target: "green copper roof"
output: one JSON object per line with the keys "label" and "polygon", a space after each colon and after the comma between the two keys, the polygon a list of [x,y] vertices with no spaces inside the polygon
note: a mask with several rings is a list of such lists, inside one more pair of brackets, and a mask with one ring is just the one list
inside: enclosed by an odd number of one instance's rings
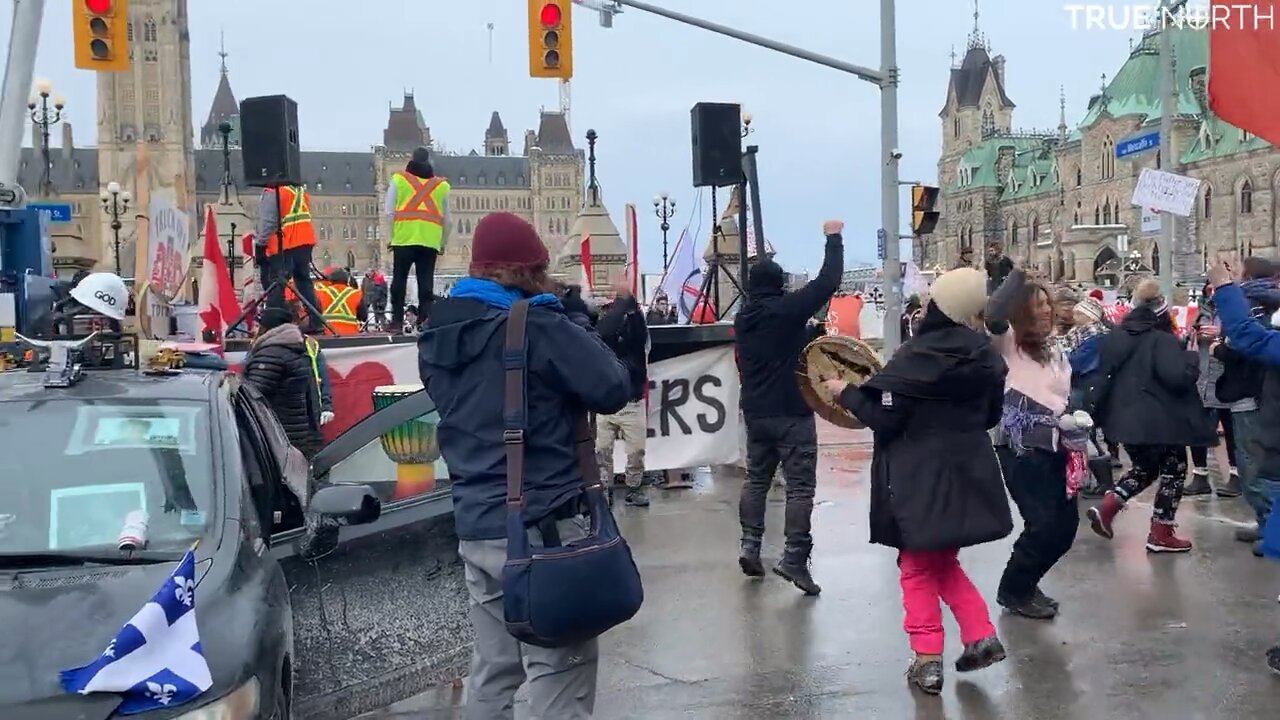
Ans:
{"label": "green copper roof", "polygon": [[[980,188],[1005,190],[1003,198],[1020,198],[1036,196],[1057,189],[1057,183],[1052,170],[1054,162],[1044,138],[1032,136],[998,136],[988,138],[966,151],[960,160],[959,166],[971,168],[972,182],[961,186],[959,179],[948,188],[948,192],[961,192]],[[1019,187],[1015,190],[1009,190],[1006,177],[997,176],[997,165],[1001,148],[1012,148],[1014,153],[1012,168]],[[1036,186],[1031,183],[1030,171],[1033,167],[1040,179]]]}
{"label": "green copper roof", "polygon": [[1180,162],[1184,164],[1201,162],[1207,160],[1229,156],[1239,153],[1272,148],[1270,143],[1251,135],[1244,139],[1240,130],[1212,114],[1205,119],[1195,142],[1180,156]]}
{"label": "green copper roof", "polygon": [[[1146,35],[1130,54],[1129,58],[1107,86],[1101,99],[1094,105],[1080,124],[1081,129],[1089,127],[1105,114],[1112,117],[1142,116],[1148,122],[1160,119],[1162,111],[1160,93],[1161,82],[1159,48],[1160,32],[1153,32]],[[1196,115],[1200,113],[1200,107],[1192,90],[1190,76],[1192,70],[1208,66],[1208,31],[1186,28],[1169,28],[1161,33],[1170,31],[1174,53],[1178,94],[1176,114]]]}

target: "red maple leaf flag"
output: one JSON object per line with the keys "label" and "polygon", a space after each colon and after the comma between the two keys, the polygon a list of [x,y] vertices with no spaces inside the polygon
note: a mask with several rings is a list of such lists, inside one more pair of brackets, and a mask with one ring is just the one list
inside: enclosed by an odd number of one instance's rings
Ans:
{"label": "red maple leaf flag", "polygon": [[582,287],[584,292],[589,292],[592,288],[592,267],[590,238],[590,234],[584,234],[581,241],[580,250],[580,258],[582,273]]}
{"label": "red maple leaf flag", "polygon": [[1258,0],[1245,7],[1237,0],[1212,0],[1209,44],[1210,50],[1208,90],[1210,106],[1213,112],[1231,125],[1251,133],[1273,144],[1280,146],[1280,57],[1280,0]]}
{"label": "red maple leaf flag", "polygon": [[202,322],[202,329],[211,333],[213,342],[222,343],[227,326],[236,318],[240,311],[239,303],[231,280],[219,237],[212,208],[207,206],[202,271],[198,302],[198,314]]}

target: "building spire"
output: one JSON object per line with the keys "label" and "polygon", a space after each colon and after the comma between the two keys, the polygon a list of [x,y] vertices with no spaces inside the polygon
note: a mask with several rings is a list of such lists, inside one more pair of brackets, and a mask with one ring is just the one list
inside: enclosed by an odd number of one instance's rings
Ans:
{"label": "building spire", "polygon": [[228,72],[226,61],[228,54],[225,49],[225,31],[220,31],[220,49],[218,54],[220,58],[221,62],[220,68],[221,74],[225,76]]}
{"label": "building spire", "polygon": [[968,44],[968,49],[983,48],[989,50],[989,45],[980,28],[980,16],[978,0],[973,0],[973,28],[969,37]]}
{"label": "building spire", "polygon": [[1068,128],[1066,120],[1066,108],[1065,85],[1060,85],[1060,96],[1059,100],[1060,110],[1060,120],[1058,128],[1059,139],[1065,143]]}

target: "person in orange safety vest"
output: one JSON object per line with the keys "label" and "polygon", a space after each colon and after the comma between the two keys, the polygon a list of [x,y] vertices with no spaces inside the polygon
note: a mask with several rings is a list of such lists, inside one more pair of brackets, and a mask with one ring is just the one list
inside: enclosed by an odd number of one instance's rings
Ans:
{"label": "person in orange safety vest", "polygon": [[316,290],[321,302],[317,306],[321,311],[323,319],[336,335],[354,335],[359,333],[367,314],[367,308],[361,289],[350,287],[350,278],[348,272],[342,269],[331,272],[328,278],[317,283]]}
{"label": "person in orange safety vest", "polygon": [[[276,188],[265,188],[261,199],[257,232],[255,238],[255,256],[264,262],[262,277],[269,285],[276,283],[266,302],[271,307],[285,307],[285,284],[291,279],[298,295],[318,311],[324,312],[316,294],[311,275],[312,254],[316,243],[316,236],[311,217],[309,195],[303,186],[282,185]],[[312,332],[320,330],[319,317],[313,317],[310,326],[304,329]]]}

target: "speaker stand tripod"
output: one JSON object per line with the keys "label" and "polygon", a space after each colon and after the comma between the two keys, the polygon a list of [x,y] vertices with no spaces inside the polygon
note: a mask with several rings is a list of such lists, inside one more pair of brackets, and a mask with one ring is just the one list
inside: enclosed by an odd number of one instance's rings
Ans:
{"label": "speaker stand tripod", "polygon": [[[285,289],[292,285],[293,281],[284,270],[283,266],[272,263],[271,272],[272,280],[260,295],[247,304],[241,313],[227,328],[226,337],[242,325],[247,317],[256,312],[258,307],[274,293],[278,293],[283,297]],[[277,212],[277,226],[274,234],[277,250],[275,258],[279,259],[284,257],[283,238],[283,224],[284,214],[278,185],[273,190]],[[323,318],[323,314],[294,287],[294,294],[300,304],[304,306],[312,320],[317,321],[331,335],[337,334]],[[314,263],[309,271],[314,273]]]}
{"label": "speaker stand tripod", "polygon": [[[721,242],[725,239],[719,224],[714,228],[713,247],[713,254],[707,261],[708,270],[699,292],[698,300],[704,302],[710,296],[713,307],[716,321],[719,321],[728,315],[734,304],[745,298],[744,288],[733,274],[723,268],[722,255],[719,251]],[[720,284],[718,280],[721,273],[727,278],[737,291],[737,297],[724,309],[720,310]],[[694,309],[696,311],[696,302]]]}

